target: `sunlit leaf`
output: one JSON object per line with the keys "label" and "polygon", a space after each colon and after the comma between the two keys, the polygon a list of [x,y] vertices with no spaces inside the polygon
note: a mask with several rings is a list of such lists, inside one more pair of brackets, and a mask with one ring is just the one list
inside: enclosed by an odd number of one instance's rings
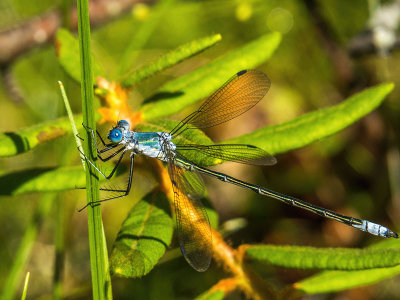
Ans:
{"label": "sunlit leaf", "polygon": [[325,271],[314,276],[310,277],[295,284],[295,288],[296,288],[308,294],[326,293],[340,291],[353,288],[376,283],[385,279],[393,277],[400,274],[400,266],[395,266],[397,267],[381,268],[357,271]]}
{"label": "sunlit leaf", "polygon": [[172,219],[169,212],[168,201],[165,195],[159,191],[148,195],[133,208],[124,222],[114,244],[111,259],[111,269],[114,274],[126,277],[140,277],[148,273],[155,265],[167,249],[172,239],[173,227]]}
{"label": "sunlit leaf", "polygon": [[[345,290],[375,283],[395,276],[400,274],[400,265],[384,268],[376,268],[367,270],[353,271],[325,271],[305,279],[295,284],[294,287],[306,293],[311,294],[332,292]],[[378,250],[376,249],[399,251],[400,247],[400,241],[393,239],[391,240],[386,240],[380,243],[379,243],[367,248],[373,250],[371,249]]]}
{"label": "sunlit leaf", "polygon": [[400,252],[396,249],[357,249],[335,248],[320,248],[297,246],[258,245],[260,246],[249,246],[246,250],[246,254],[255,260],[288,268],[308,269],[353,270],[358,270],[375,268],[392,267],[400,264]]}
{"label": "sunlit leaf", "polygon": [[270,57],[280,43],[281,37],[279,33],[270,33],[255,40],[238,49],[237,49],[190,73],[180,77],[166,84],[145,104],[141,107],[140,111],[144,120],[152,120],[173,114],[194,103],[208,96],[220,87],[223,83],[240,70],[253,68],[265,61]]}
{"label": "sunlit leaf", "polygon": [[[0,133],[0,157],[5,156],[11,156],[23,153],[32,149],[41,144],[71,133],[72,131],[71,125],[69,120],[66,116],[58,119],[41,123],[11,132],[6,132]],[[82,124],[82,115],[75,115],[75,124]],[[101,117],[97,112],[96,116],[97,120]]]}
{"label": "sunlit leaf", "polygon": [[245,135],[225,141],[224,143],[238,143],[249,144],[260,147],[272,154],[281,153],[308,145],[323,138],[336,133],[352,124],[379,106],[388,94],[393,90],[394,86],[392,83],[387,83],[369,88],[350,97],[338,105],[320,109],[306,114],[287,122],[281,124],[265,127]]}
{"label": "sunlit leaf", "polygon": [[[0,133],[0,156],[13,156],[30,150],[38,145],[62,136],[72,131],[69,119],[64,117],[53,121],[46,122],[12,132]],[[80,115],[75,117],[75,122],[81,124],[83,119]]]}
{"label": "sunlit leaf", "polygon": [[[80,58],[78,54],[79,52],[79,46],[78,41],[68,30],[64,29],[60,29],[57,33],[56,38],[56,49],[58,58],[61,65],[68,74],[74,79],[80,83]],[[93,78],[97,78],[97,76],[103,76],[104,72],[99,64],[92,55],[92,60]]]}
{"label": "sunlit leaf", "polygon": [[150,63],[140,67],[140,68],[129,73],[125,77],[121,82],[122,86],[127,88],[138,82],[147,78],[167,68],[177,64],[182,61],[210,47],[222,39],[220,34],[215,35],[209,36],[201,39],[195,40],[189,43],[185,44],[170,52],[162,56],[156,60]]}

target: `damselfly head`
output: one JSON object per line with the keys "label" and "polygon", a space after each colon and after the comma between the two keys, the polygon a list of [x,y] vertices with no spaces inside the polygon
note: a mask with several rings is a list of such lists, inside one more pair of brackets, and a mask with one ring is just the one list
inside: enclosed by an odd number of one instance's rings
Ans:
{"label": "damselfly head", "polygon": [[118,143],[122,141],[123,135],[123,134],[120,128],[114,128],[109,132],[108,136],[107,136],[110,141],[114,143]]}

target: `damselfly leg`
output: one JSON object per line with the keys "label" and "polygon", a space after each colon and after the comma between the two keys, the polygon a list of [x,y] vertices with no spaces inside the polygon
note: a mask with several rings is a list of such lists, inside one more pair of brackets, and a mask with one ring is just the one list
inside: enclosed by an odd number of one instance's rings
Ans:
{"label": "damselfly leg", "polygon": [[[93,164],[87,156],[78,149],[78,150],[87,162],[100,174],[106,179],[110,179],[114,175],[127,151],[127,147],[123,146],[113,153],[107,157],[103,158],[101,156],[102,153],[105,153],[116,148],[116,147],[120,145],[110,144],[106,144],[99,134],[97,130],[96,131],[103,145],[108,148],[100,149],[98,148],[96,140],[93,129],[87,126],[83,125],[85,129],[90,130],[99,158],[104,162],[108,161],[112,158],[116,156],[121,153],[115,165],[109,175],[104,174],[98,167]],[[114,193],[121,194],[115,196],[109,197],[93,203],[89,203],[84,206],[79,211],[83,210],[89,205],[112,200],[125,197],[129,194],[131,189],[132,183],[134,163],[134,155],[131,155],[130,162],[129,173],[127,185],[125,189],[113,188],[100,188],[101,191]]]}

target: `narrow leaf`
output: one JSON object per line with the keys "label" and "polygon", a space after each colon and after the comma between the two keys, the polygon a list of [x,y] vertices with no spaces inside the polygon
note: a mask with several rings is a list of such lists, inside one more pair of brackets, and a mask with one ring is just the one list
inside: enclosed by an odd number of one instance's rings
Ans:
{"label": "narrow leaf", "polygon": [[252,68],[267,60],[272,54],[280,43],[281,37],[279,33],[272,33],[263,36],[258,39],[251,42],[240,48],[235,50],[188,74],[170,82],[165,85],[145,104],[141,107],[140,111],[144,120],[152,120],[179,112],[184,108],[208,96],[224,84],[223,83],[240,70]]}
{"label": "narrow leaf", "polygon": [[224,292],[221,290],[209,290],[195,298],[195,300],[222,300],[226,296]]}
{"label": "narrow leaf", "polygon": [[78,131],[75,122],[74,118],[69,102],[68,97],[67,97],[63,83],[60,81],[58,81],[60,88],[60,89],[64,103],[67,113],[71,125],[72,131],[74,135],[78,150],[79,150],[82,164],[83,165],[83,169],[85,169],[85,162],[84,158],[82,154],[84,152],[80,138],[78,136]]}
{"label": "narrow leaf", "polygon": [[356,249],[334,248],[320,248],[296,246],[287,246],[261,245],[259,246],[249,246],[246,250],[246,254],[256,260],[287,268],[310,269],[353,270],[358,270],[375,268],[392,267],[400,264],[400,252],[396,249]]}
{"label": "narrow leaf", "polygon": [[395,266],[397,267],[381,268],[357,271],[325,271],[301,281],[295,284],[294,287],[308,294],[335,292],[358,287],[376,283],[385,279],[393,277],[400,274],[400,266]]}
{"label": "narrow leaf", "polygon": [[209,36],[201,39],[195,40],[189,43],[185,44],[166,54],[157,59],[157,60],[143,66],[136,70],[127,74],[123,80],[122,79],[121,85],[126,88],[130,87],[134,84],[151,76],[186,59],[212,46],[216,43],[222,39],[220,34],[215,35]]}
{"label": "narrow leaf", "polygon": [[[78,187],[85,187],[86,183],[85,178],[85,174],[80,166],[70,166],[69,167],[53,168],[37,168],[18,171],[0,176],[0,195],[15,195],[33,192],[51,192],[75,189]],[[107,174],[111,172],[112,165],[104,170]],[[117,175],[127,169],[125,168],[121,168],[116,175]],[[104,181],[104,177],[100,176],[98,178]]]}
{"label": "narrow leaf", "polygon": [[[59,29],[56,36],[56,50],[59,62],[66,72],[70,76],[77,81],[80,82],[80,59],[78,54],[79,52],[79,46],[78,41],[68,30],[64,29]],[[92,55],[93,78],[97,78],[97,76],[103,76],[104,73],[99,63],[95,61]]]}
{"label": "narrow leaf", "polygon": [[148,195],[133,208],[124,222],[118,235],[112,252],[111,261],[111,271],[115,274],[126,277],[140,277],[148,273],[155,265],[165,252],[171,242],[173,230],[173,223],[169,212],[168,201],[165,195],[159,191]]}
{"label": "narrow leaf", "polygon": [[[395,276],[400,274],[400,265],[384,268],[376,268],[367,270],[353,271],[325,271],[305,279],[295,284],[294,287],[306,293],[311,294],[332,292],[345,290],[375,283]],[[388,250],[399,251],[400,245],[400,240],[390,239],[392,240],[385,240],[379,243],[369,246],[368,249],[375,250]]]}
{"label": "narrow leaf", "polygon": [[[71,126],[68,117],[63,117],[56,120],[49,121],[12,132],[8,132],[0,133],[0,157],[8,156],[12,156],[23,153],[32,149],[41,144],[52,140],[70,133],[72,132]],[[82,124],[82,115],[76,115],[74,119],[75,123]],[[96,116],[96,120],[99,120],[101,116],[97,112]]]}
{"label": "narrow leaf", "polygon": [[308,113],[290,121],[278,125],[270,126],[257,130],[253,132],[224,142],[225,143],[238,143],[254,145],[266,150],[272,154],[281,153],[308,145],[323,138],[336,133],[352,124],[379,106],[388,94],[392,91],[394,87],[393,83],[385,83],[365,90],[354,95],[337,105],[325,108]]}
{"label": "narrow leaf", "polygon": [[133,63],[137,60],[138,56],[138,50],[143,49],[146,44],[153,35],[155,30],[160,23],[163,24],[163,20],[167,17],[170,11],[174,9],[173,6],[176,0],[162,0],[154,3],[149,16],[140,26],[135,26],[132,30],[132,36],[128,43],[125,46],[125,48],[120,60],[119,64],[120,74],[124,74],[132,67]]}

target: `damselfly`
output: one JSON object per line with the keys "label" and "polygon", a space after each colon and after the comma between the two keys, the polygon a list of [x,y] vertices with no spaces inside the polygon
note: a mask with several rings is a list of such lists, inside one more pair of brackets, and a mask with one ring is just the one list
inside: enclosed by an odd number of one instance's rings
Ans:
{"label": "damselfly", "polygon": [[[125,154],[130,152],[130,166],[128,183],[126,189],[103,189],[101,190],[116,192],[121,194],[101,201],[106,201],[127,196],[131,188],[134,159],[135,155],[140,154],[155,158],[167,163],[174,194],[175,213],[180,247],[183,255],[191,266],[198,271],[205,271],[209,266],[212,255],[212,238],[210,224],[205,209],[200,200],[204,191],[204,184],[199,174],[205,174],[226,182],[251,190],[257,193],[312,212],[378,236],[399,238],[396,233],[381,225],[365,220],[342,215],[334,212],[282,194],[245,182],[222,173],[210,170],[187,159],[188,153],[194,152],[226,161],[256,165],[271,165],[276,163],[276,159],[265,151],[254,146],[238,144],[220,144],[206,145],[173,143],[173,139],[185,131],[195,128],[200,129],[212,127],[230,120],[244,113],[258,103],[266,94],[270,87],[270,80],[264,73],[254,70],[244,70],[236,74],[211,96],[194,112],[185,118],[170,132],[137,132],[130,130],[130,124],[124,120],[119,121],[115,127],[111,129],[108,135],[109,143],[105,143],[98,131],[97,134],[104,148],[99,150],[97,142],[96,147],[99,159],[106,161],[119,155],[116,165],[108,176],[96,168],[98,172],[108,179],[113,175]],[[96,142],[95,133],[91,128],[87,128],[91,133],[94,141]],[[101,156],[110,153],[105,157]]]}

